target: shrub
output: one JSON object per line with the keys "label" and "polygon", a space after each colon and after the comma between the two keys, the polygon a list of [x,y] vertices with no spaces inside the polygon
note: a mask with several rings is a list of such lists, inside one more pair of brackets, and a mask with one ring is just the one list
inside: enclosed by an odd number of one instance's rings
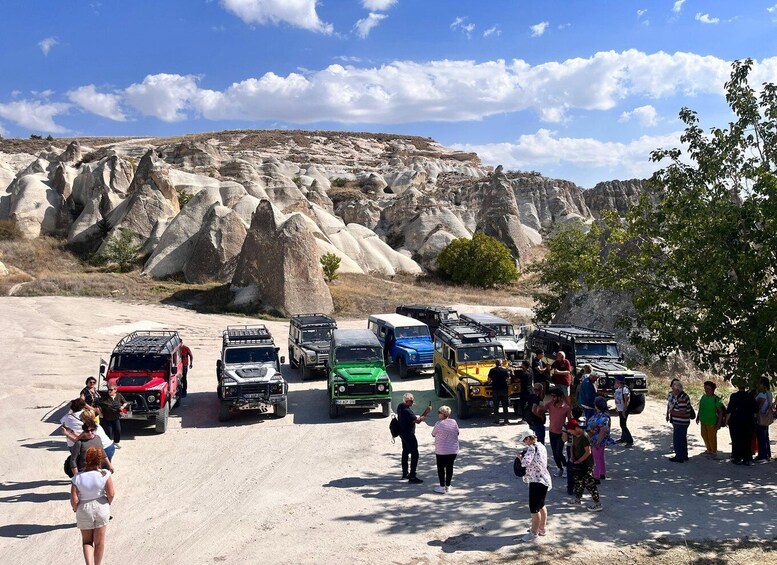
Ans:
{"label": "shrub", "polygon": [[186,192],[182,191],[178,193],[178,200],[179,206],[181,209],[192,199],[194,195]]}
{"label": "shrub", "polygon": [[15,221],[10,219],[0,220],[0,240],[10,241],[22,239],[22,234],[16,225]]}
{"label": "shrub", "polygon": [[30,137],[31,140],[39,140],[43,139],[41,135],[33,134],[31,134]]}
{"label": "shrub", "polygon": [[463,283],[485,288],[501,284],[507,284],[516,280],[519,275],[515,262],[509,250],[504,243],[481,232],[476,232],[472,239],[460,238],[453,241],[439,254],[437,261],[439,268],[443,275],[458,283]]}
{"label": "shrub", "polygon": [[292,180],[297,187],[297,188],[301,188],[302,186],[302,181],[301,177],[297,175],[298,176],[293,177],[293,179]]}
{"label": "shrub", "polygon": [[137,262],[141,247],[136,243],[134,234],[128,230],[122,230],[118,237],[110,241],[107,246],[104,256],[107,263],[114,264],[120,272],[129,272]]}
{"label": "shrub", "polygon": [[46,138],[47,141],[54,141],[54,137],[53,136],[49,134]]}
{"label": "shrub", "polygon": [[347,179],[341,177],[337,177],[337,178],[332,179],[330,183],[332,187],[345,187],[347,183]]}
{"label": "shrub", "polygon": [[327,253],[320,258],[320,263],[321,263],[325,278],[329,282],[333,281],[338,278],[337,271],[341,262],[340,257],[333,253]]}

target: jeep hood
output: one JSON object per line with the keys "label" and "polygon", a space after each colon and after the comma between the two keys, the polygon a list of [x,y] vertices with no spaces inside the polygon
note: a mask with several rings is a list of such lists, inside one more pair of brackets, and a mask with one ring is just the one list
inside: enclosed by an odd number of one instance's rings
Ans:
{"label": "jeep hood", "polygon": [[411,338],[407,339],[403,339],[397,340],[396,345],[401,348],[412,349],[420,353],[428,353],[433,351],[433,344],[430,339],[416,338]]}
{"label": "jeep hood", "polygon": [[492,362],[485,363],[480,363],[477,365],[473,363],[465,365],[459,365],[457,372],[460,378],[463,377],[468,377],[476,380],[483,384],[485,384],[488,378],[488,372],[496,365]]}
{"label": "jeep hood", "polygon": [[108,381],[115,384],[120,392],[133,391],[141,391],[161,388],[167,384],[166,378],[156,377],[147,373],[138,372],[121,375],[117,377],[111,377]]}
{"label": "jeep hood", "polygon": [[350,382],[363,382],[361,381],[373,382],[386,373],[383,367],[373,366],[355,366],[351,367],[347,367],[339,368],[335,371],[337,375]]}
{"label": "jeep hood", "polygon": [[304,343],[300,346],[304,349],[310,350],[319,353],[327,354],[329,351],[331,342],[327,341],[318,341],[316,342],[312,342]]}
{"label": "jeep hood", "polygon": [[605,373],[609,375],[620,374],[631,376],[635,372],[630,370],[619,361],[611,359],[583,358],[578,358],[577,363],[578,367],[582,366],[583,363],[587,363],[592,366],[593,372],[600,373]]}
{"label": "jeep hood", "polygon": [[282,376],[277,371],[274,365],[246,365],[235,367],[228,367],[225,372],[227,376],[233,379],[239,383],[250,382],[266,382],[282,380]]}
{"label": "jeep hood", "polygon": [[499,339],[498,341],[502,346],[505,352],[510,351],[519,351],[519,344],[516,340],[510,339]]}

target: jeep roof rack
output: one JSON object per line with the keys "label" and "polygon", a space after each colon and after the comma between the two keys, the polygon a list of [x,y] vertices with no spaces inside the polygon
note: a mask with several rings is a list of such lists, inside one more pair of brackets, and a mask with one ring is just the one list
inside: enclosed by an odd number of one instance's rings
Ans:
{"label": "jeep roof rack", "polygon": [[291,323],[295,325],[313,326],[332,327],[336,328],[337,324],[335,319],[323,313],[311,313],[309,314],[299,314],[291,316]]}
{"label": "jeep roof rack", "polygon": [[397,306],[395,311],[397,314],[401,314],[400,309],[420,311],[427,311],[442,312],[449,313],[456,312],[456,310],[450,307],[446,306],[435,305],[417,304],[402,304]]}
{"label": "jeep roof rack", "polygon": [[615,340],[615,335],[612,333],[576,325],[568,324],[549,324],[537,326],[536,332],[544,332],[572,340],[583,339]]}
{"label": "jeep roof rack", "polygon": [[223,333],[223,345],[226,346],[236,344],[240,344],[257,343],[270,345],[274,344],[272,336],[264,324],[259,324],[255,325],[227,326]]}
{"label": "jeep roof rack", "polygon": [[124,337],[118,342],[113,351],[114,354],[146,354],[157,355],[172,354],[175,347],[181,340],[176,331],[149,330],[145,331],[134,331]]}
{"label": "jeep roof rack", "polygon": [[436,331],[443,335],[459,341],[463,344],[471,344],[482,343],[494,340],[497,332],[476,322],[469,320],[450,320],[442,321]]}

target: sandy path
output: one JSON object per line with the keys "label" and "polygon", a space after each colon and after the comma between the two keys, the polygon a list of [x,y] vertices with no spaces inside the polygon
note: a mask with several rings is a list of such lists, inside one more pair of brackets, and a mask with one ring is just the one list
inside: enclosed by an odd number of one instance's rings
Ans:
{"label": "sandy path", "polygon": [[[515,558],[523,549],[512,540],[527,525],[526,488],[511,475],[511,447],[521,426],[493,427],[486,416],[462,423],[462,452],[456,466],[454,495],[433,495],[435,470],[429,427],[418,427],[422,457],[419,473],[427,482],[419,487],[398,480],[400,446],[391,444],[386,421],[375,413],[352,413],[334,422],[328,419],[323,380],[302,383],[294,370],[284,367],[291,384],[289,415],[283,420],[245,416],[224,425],[218,423],[214,370],[221,330],[228,323],[246,323],[245,318],[199,314],[173,307],[129,304],[92,298],[0,298],[0,348],[6,360],[0,389],[3,456],[0,460],[0,562],[59,563],[80,563],[80,541],[67,500],[69,488],[61,469],[66,455],[63,438],[53,431],[65,402],[78,393],[87,374],[94,374],[101,356],[107,357],[116,341],[132,328],[177,327],[195,352],[195,366],[190,375],[190,396],[171,416],[169,432],[159,437],[151,429],[129,425],[115,460],[117,494],[109,534],[108,563],[334,563],[346,560],[357,563],[465,563]],[[660,404],[650,403],[645,414],[634,418],[635,449],[608,452],[608,477],[601,492],[605,511],[594,518],[600,527],[591,531],[589,516],[565,503],[565,488],[559,479],[549,495],[549,533],[543,542],[576,547],[583,536],[603,545],[628,543],[655,536],[679,534],[693,539],[777,535],[772,504],[777,494],[777,463],[745,468],[695,457],[685,466],[664,461],[671,439]],[[420,407],[434,399],[430,377],[395,382],[395,404],[406,389],[415,391]],[[288,327],[284,322],[267,323],[285,354]],[[697,427],[691,426],[691,455],[702,452]],[[340,327],[363,327],[364,321],[341,321]],[[725,432],[720,432],[721,447],[728,449]]]}

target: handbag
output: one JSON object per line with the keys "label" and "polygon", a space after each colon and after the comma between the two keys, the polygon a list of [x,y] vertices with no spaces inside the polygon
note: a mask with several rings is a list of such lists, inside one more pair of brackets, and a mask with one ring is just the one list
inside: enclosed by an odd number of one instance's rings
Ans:
{"label": "handbag", "polygon": [[757,424],[760,426],[764,426],[768,427],[774,422],[775,418],[774,410],[770,407],[767,408],[766,412],[759,412],[757,418]]}
{"label": "handbag", "polygon": [[[522,465],[520,457],[516,456],[514,460],[513,467],[514,474],[518,477],[524,477],[526,474],[526,468]],[[526,451],[525,449],[521,455],[525,455]]]}
{"label": "handbag", "polygon": [[71,455],[68,455],[64,463],[64,471],[67,476],[71,478],[74,476],[70,464]]}

